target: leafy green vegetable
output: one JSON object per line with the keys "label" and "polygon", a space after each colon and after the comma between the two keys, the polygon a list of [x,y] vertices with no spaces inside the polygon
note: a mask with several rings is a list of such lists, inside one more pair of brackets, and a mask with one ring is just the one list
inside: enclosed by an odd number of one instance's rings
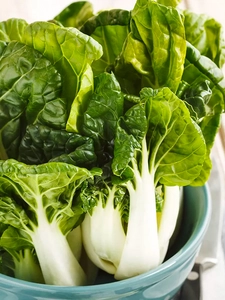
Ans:
{"label": "leafy green vegetable", "polygon": [[[102,54],[102,48],[95,40],[83,34],[77,28],[64,28],[48,22],[36,22],[27,26],[24,35],[24,43],[32,47],[40,52],[54,64],[63,77],[62,97],[67,99],[67,103],[68,111],[72,104],[78,112],[78,115],[72,115],[73,119],[73,126],[70,125],[70,115],[68,121],[68,126],[69,130],[77,131],[74,119],[79,117],[79,113],[86,105],[87,99],[86,94],[92,91],[93,83],[93,74],[90,66],[93,60],[100,58]],[[83,93],[81,89],[86,88],[86,93]],[[54,50],[53,52],[52,45],[54,45]]]}
{"label": "leafy green vegetable", "polygon": [[[1,139],[0,146],[2,160],[11,157],[16,158],[20,141],[20,137],[23,132],[25,124],[40,122],[57,128],[61,128],[65,127],[67,114],[67,109],[64,102],[60,97],[61,77],[50,63],[35,50],[25,45],[18,42],[10,42],[2,48],[0,67],[0,73],[1,77],[0,84],[0,117]],[[53,113],[56,109],[57,113]]]}
{"label": "leafy green vegetable", "polygon": [[17,41],[21,42],[22,41],[22,37],[24,33],[24,31],[28,24],[25,20],[21,19],[12,18],[2,22],[0,22],[0,40],[2,41],[9,42],[14,40]]}
{"label": "leafy green vegetable", "polygon": [[191,85],[186,82],[182,81],[176,94],[178,97],[184,100],[186,104],[190,111],[190,113],[193,119],[199,124],[206,115],[208,112],[206,108],[207,108],[207,104],[209,101],[211,97],[212,93],[211,89],[209,87],[210,82],[206,80],[201,83],[198,83]]}
{"label": "leafy green vegetable", "polygon": [[[51,23],[45,22],[38,22],[30,24],[25,27],[25,23],[21,20],[12,19],[0,24],[5,40],[0,43],[1,58],[0,67],[0,118],[0,159],[14,158],[18,159],[18,149],[24,134],[28,125],[41,124],[57,130],[64,130],[69,128],[70,131],[77,131],[77,121],[84,111],[86,107],[89,97],[93,90],[93,73],[90,66],[94,59],[100,58],[101,52],[101,46],[95,41],[74,28],[69,29],[63,28]],[[16,24],[18,28],[18,34],[12,35],[10,29]],[[18,36],[19,41],[7,41]],[[70,112],[71,106],[74,107]]]}
{"label": "leafy green vegetable", "polygon": [[4,161],[0,161],[0,207],[1,205],[0,219],[1,223],[8,225],[8,229],[4,232],[0,240],[0,246],[4,247],[7,251],[15,251],[33,246],[37,254],[45,282],[49,284],[64,285],[76,285],[85,284],[85,274],[72,252],[70,247],[66,239],[66,235],[75,227],[79,225],[83,218],[83,212],[81,204],[75,201],[75,194],[85,179],[93,177],[96,174],[100,174],[98,170],[89,171],[83,168],[79,168],[69,164],[52,162],[35,166],[28,166],[11,159]]}
{"label": "leafy green vegetable", "polygon": [[[115,176],[110,184],[105,181],[105,185],[95,183],[93,187],[83,191],[82,196],[90,209],[82,224],[82,228],[84,244],[87,253],[97,266],[114,275],[116,279],[124,279],[140,274],[157,266],[163,261],[172,234],[175,226],[179,210],[180,200],[179,186],[191,184],[200,174],[205,158],[206,149],[204,139],[197,124],[190,117],[189,110],[181,100],[167,88],[157,91],[145,87],[140,94],[140,102],[128,110],[121,118],[117,128],[114,149],[114,155],[112,163],[112,171]],[[156,209],[156,188],[160,185],[165,185],[165,194],[161,217],[158,224]],[[124,229],[123,223],[128,213],[128,223]],[[171,208],[171,200],[174,208]],[[171,228],[167,227],[170,222]]]}
{"label": "leafy green vegetable", "polygon": [[141,103],[134,106],[126,112],[125,116],[121,120],[115,142],[114,158],[112,167],[114,173],[118,176],[133,178],[133,167],[129,165],[132,161],[134,150],[143,152],[145,148],[149,157],[147,160],[149,172],[154,174],[154,184],[159,183],[167,185],[190,185],[198,177],[205,159],[206,148],[204,139],[198,126],[190,117],[190,114],[184,103],[171,92],[168,88],[164,88],[159,91],[145,88],[140,93]]}
{"label": "leafy green vegetable", "polygon": [[[8,252],[4,251],[6,252],[1,253],[1,257],[2,271],[0,272],[10,276],[14,276],[16,278],[27,281],[39,283],[44,283],[44,281],[42,273],[36,256],[34,252],[31,248],[26,248],[22,250],[13,250],[8,248]],[[5,232],[5,238],[4,236],[1,238],[6,240],[2,243],[6,249],[8,244],[7,240],[8,241],[11,242],[11,238],[8,238],[8,236],[9,232]],[[10,229],[13,231],[11,227]],[[12,237],[13,239],[13,234]]]}
{"label": "leafy green vegetable", "polygon": [[[91,2],[81,1],[72,3],[49,22],[36,22],[29,24],[23,19],[10,19],[0,23],[0,249],[1,253],[0,270],[6,274],[27,280],[59,285],[77,285],[92,284],[98,268],[110,273],[118,280],[134,276],[154,268],[163,262],[177,223],[182,196],[180,187],[188,185],[203,185],[209,177],[211,166],[210,154],[225,106],[225,81],[221,68],[224,62],[224,42],[221,25],[211,18],[177,8],[180,0],[137,0],[132,10],[112,9],[93,15]],[[27,276],[31,267],[36,270],[33,278]],[[25,268],[23,262],[29,260],[29,269]]]}

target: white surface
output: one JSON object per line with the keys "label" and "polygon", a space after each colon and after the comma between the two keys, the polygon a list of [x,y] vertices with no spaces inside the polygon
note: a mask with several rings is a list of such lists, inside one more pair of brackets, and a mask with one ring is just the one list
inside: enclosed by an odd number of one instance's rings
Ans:
{"label": "white surface", "polygon": [[224,254],[222,248],[221,243],[219,243],[218,262],[214,267],[204,270],[202,276],[202,287],[203,295],[202,300],[224,300],[225,298],[225,271]]}
{"label": "white surface", "polygon": [[[0,21],[3,21],[9,18],[21,18],[25,19],[29,23],[35,21],[45,21],[51,19],[55,16],[68,5],[76,1],[68,0],[8,0],[6,1],[0,0],[1,5],[0,14]],[[132,0],[124,0],[120,1],[116,0],[93,0],[89,1],[93,4],[94,11],[97,11],[101,9],[116,8],[131,9],[136,1]]]}

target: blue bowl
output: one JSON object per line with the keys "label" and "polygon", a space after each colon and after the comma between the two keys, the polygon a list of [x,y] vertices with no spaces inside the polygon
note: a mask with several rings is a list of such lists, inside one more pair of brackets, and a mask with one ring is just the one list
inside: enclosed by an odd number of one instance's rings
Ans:
{"label": "blue bowl", "polygon": [[170,247],[165,261],[158,267],[141,275],[128,279],[120,281],[116,281],[110,276],[100,271],[96,284],[91,286],[71,287],[63,287],[32,283],[10,277],[0,274],[0,300],[46,300],[50,299],[55,300],[63,300],[72,299],[80,300],[91,299],[98,300],[115,299],[142,300],[140,299],[163,300],[169,300],[177,293],[189,274],[194,264],[196,256],[200,247],[209,223],[211,214],[211,201],[207,185],[200,187],[184,187],[184,200],[183,213],[180,230],[173,245]]}

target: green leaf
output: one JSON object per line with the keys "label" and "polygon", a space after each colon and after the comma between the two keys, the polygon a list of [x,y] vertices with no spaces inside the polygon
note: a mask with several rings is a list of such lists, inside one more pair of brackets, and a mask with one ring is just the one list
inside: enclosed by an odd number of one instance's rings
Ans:
{"label": "green leaf", "polygon": [[64,28],[52,23],[44,22],[34,22],[27,26],[23,36],[23,42],[37,50],[50,60],[51,62],[61,74],[63,79],[63,84],[62,97],[66,97],[68,102],[68,107],[70,108],[80,88],[81,82],[81,77],[83,73],[91,63],[102,55],[102,47],[94,39],[82,33],[76,28]]}
{"label": "green leaf", "polygon": [[216,63],[217,66],[221,68],[225,61],[225,42],[222,25],[214,19],[209,16],[205,14],[197,14],[188,10],[184,10],[183,13],[185,18],[184,22],[186,37],[187,41],[191,43],[195,47],[199,50],[201,54],[206,56]]}
{"label": "green leaf", "polygon": [[[127,78],[123,74],[129,75],[127,68],[133,68],[133,72],[135,78],[130,85],[136,83],[137,76],[139,76],[139,86],[144,87],[160,88],[167,86],[173,91],[177,89],[182,76],[186,49],[185,34],[183,18],[179,11],[176,8],[168,7],[161,5],[154,1],[138,0],[133,9],[131,15],[131,34],[127,40],[116,66],[115,73],[119,78]],[[139,93],[139,89],[135,94]]]}
{"label": "green leaf", "polygon": [[87,1],[78,1],[72,3],[62,10],[58,15],[54,17],[54,21],[55,20],[59,22],[64,26],[67,27],[74,27],[80,29],[83,24],[92,16],[93,16],[93,7],[91,3]]}
{"label": "green leaf", "polygon": [[[86,108],[88,103],[89,98],[93,90],[93,73],[91,67],[93,60],[98,59],[102,53],[102,48],[95,40],[74,28],[64,28],[52,23],[46,22],[36,22],[29,25],[21,20],[14,19],[0,23],[0,34],[2,31],[2,40],[0,43],[0,53],[1,57],[0,64],[0,156],[1,159],[13,158],[17,159],[18,155],[18,148],[22,137],[28,124],[35,124],[40,123],[55,129],[64,129],[70,125],[69,130],[74,131],[78,131],[77,124]],[[15,26],[15,33],[12,33],[13,26]],[[15,40],[11,41],[9,40],[18,38],[19,42]],[[73,107],[71,116],[70,113],[71,106]]]}
{"label": "green leaf", "polygon": [[2,40],[8,42],[15,40],[16,41],[22,41],[22,39],[24,32],[25,29],[28,24],[25,20],[22,19],[12,18],[5,21],[1,22],[0,23],[0,40]]}
{"label": "green leaf", "polygon": [[37,51],[19,42],[9,42],[2,50],[0,64],[0,150],[0,159],[7,159],[8,157],[17,158],[20,139],[26,125],[32,123],[41,123],[52,126],[54,128],[65,128],[67,117],[67,105],[65,101],[60,98],[61,90],[61,76],[50,62]]}
{"label": "green leaf", "polygon": [[[44,208],[49,223],[53,222],[54,219],[58,224],[59,227],[64,234],[71,230],[80,219],[83,213],[82,209],[78,208],[80,204],[75,202],[73,198],[75,193],[81,186],[84,180],[92,177],[96,174],[100,174],[99,170],[88,171],[87,169],[81,168],[68,164],[60,162],[51,162],[44,164],[30,166],[16,161],[16,160],[9,159],[5,161],[0,161],[0,195],[10,195],[12,202],[16,201],[22,203],[27,214],[29,210],[29,225],[23,225],[32,229],[38,222],[35,215],[38,214],[38,208]],[[7,208],[5,212],[3,212],[5,216],[10,215],[14,210],[11,205]]]}
{"label": "green leaf", "polygon": [[[121,124],[122,129],[118,127],[118,133],[116,137],[113,163],[112,167],[115,175],[130,175],[133,167],[132,161],[135,157],[137,164],[141,165],[143,146],[146,142],[149,157],[148,162],[149,173],[154,174],[155,185],[159,182],[166,185],[190,185],[200,174],[205,158],[206,151],[205,142],[200,129],[190,116],[189,110],[185,105],[183,101],[176,97],[168,88],[164,88],[158,91],[154,91],[145,87],[141,92],[141,103],[134,106],[125,114]],[[144,132],[140,133],[143,124],[145,135],[141,138]],[[136,117],[136,110],[140,117]]]}
{"label": "green leaf", "polygon": [[98,158],[98,162],[102,165],[105,163],[108,157],[112,155],[111,146],[114,138],[118,119],[123,113],[123,106],[124,102],[123,95],[121,91],[120,86],[118,82],[113,74],[106,73],[102,73],[95,78],[95,89],[88,106],[84,114],[84,118],[82,124],[82,133],[86,136],[91,137],[95,143],[95,147]]}
{"label": "green leaf", "polygon": [[96,161],[96,158],[93,140],[88,137],[84,137],[78,134],[65,131],[66,130],[58,130],[42,125],[30,125],[26,127],[26,132],[21,142],[19,149],[19,160],[27,164],[40,164],[45,163],[49,161],[61,161],[69,163],[81,167],[92,167]]}
{"label": "green leaf", "polygon": [[96,139],[102,139],[111,141],[114,138],[116,126],[118,119],[123,113],[123,96],[118,82],[113,74],[103,73],[95,78],[95,89],[87,109],[85,112],[84,117],[83,133]]}
{"label": "green leaf", "polygon": [[206,104],[206,115],[199,124],[203,133],[209,154],[210,152],[220,125],[221,114],[224,110],[225,100],[225,81],[223,73],[221,69],[211,60],[205,56],[201,55],[199,51],[193,46],[187,42],[187,53],[186,58],[185,67],[182,79],[186,82],[191,86],[201,85],[203,81],[207,81],[210,88],[212,92],[210,99]]}
{"label": "green leaf", "polygon": [[114,64],[117,57],[122,50],[123,45],[126,38],[129,32],[130,12],[126,10],[116,9],[110,9],[112,10],[102,11],[88,20],[81,29],[82,32],[89,35],[102,45],[103,50],[103,54],[100,59],[93,62],[92,66],[95,76],[111,68]]}
{"label": "green leaf", "polygon": [[11,225],[16,228],[20,228],[29,223],[29,219],[26,214],[23,208],[15,202],[9,197],[5,196],[6,197],[0,197],[0,205],[1,209],[0,214],[0,221],[2,224]]}
{"label": "green leaf", "polygon": [[17,230],[13,225],[11,226],[9,226],[8,229],[5,230],[1,237],[0,242],[0,246],[7,250],[10,253],[14,254],[15,257],[17,257],[17,253],[16,252],[23,249],[32,248],[32,243],[30,238],[29,235],[24,234],[23,231],[21,231]]}
{"label": "green leaf", "polygon": [[80,132],[81,128],[81,125],[84,113],[89,103],[91,95],[92,95],[94,87],[94,82],[92,68],[88,64],[87,67],[84,71],[80,79],[80,88],[74,100],[70,109],[70,112],[66,127],[66,130],[72,132]]}
{"label": "green leaf", "polygon": [[208,81],[204,81],[201,83],[190,85],[185,82],[182,81],[180,84],[179,89],[176,94],[178,97],[185,101],[186,104],[189,109],[193,119],[199,124],[202,119],[202,118],[211,113],[210,107],[207,106],[207,104],[210,100],[212,93],[211,89],[209,87],[210,82]]}

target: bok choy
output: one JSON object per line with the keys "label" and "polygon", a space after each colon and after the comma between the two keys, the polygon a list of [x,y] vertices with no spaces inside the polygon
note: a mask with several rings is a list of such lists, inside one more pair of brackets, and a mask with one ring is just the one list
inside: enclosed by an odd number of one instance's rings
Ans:
{"label": "bok choy", "polygon": [[74,195],[86,178],[92,177],[95,173],[69,164],[59,163],[53,162],[36,166],[29,166],[10,159],[0,163],[0,175],[1,191],[0,204],[1,208],[0,215],[0,223],[8,226],[3,233],[0,242],[0,246],[6,249],[9,253],[20,250],[34,248],[36,252],[45,283],[49,284],[64,285],[82,285],[86,284],[86,276],[82,268],[73,253],[66,238],[67,234],[75,227],[79,226],[83,217],[83,211],[80,203],[74,200]]}
{"label": "bok choy", "polygon": [[[97,267],[111,274],[118,280],[138,275],[156,267],[164,261],[181,212],[182,188],[188,185],[204,185],[208,178],[211,168],[210,154],[220,123],[225,101],[225,81],[221,68],[224,62],[224,41],[220,25],[209,18],[192,14],[179,8],[179,0],[163,1],[137,0],[132,11],[118,9],[104,10],[95,14],[89,1],[79,1],[71,4],[50,21],[29,23],[20,19],[10,19],[0,23],[0,252],[2,257],[0,266],[3,273],[27,280],[65,286],[93,284]],[[23,261],[29,261],[28,268],[23,268]],[[29,268],[36,270],[29,278]],[[216,25],[214,35],[209,34]],[[204,25],[204,29],[200,30],[199,25]]]}
{"label": "bok choy", "polygon": [[[113,185],[99,183],[99,190],[96,189],[96,183],[92,191],[84,189],[83,196],[92,208],[81,225],[82,229],[85,249],[96,265],[115,275],[116,279],[128,278],[142,273],[159,265],[165,257],[169,241],[174,230],[180,206],[180,186],[191,184],[199,174],[205,159],[206,148],[204,139],[197,124],[192,121],[189,111],[183,102],[167,88],[158,91],[146,88],[141,91],[140,102],[128,110],[120,120],[116,132],[113,161],[112,162],[112,172],[116,177],[112,179]],[[159,194],[163,199],[157,221],[156,193],[157,189]]]}

